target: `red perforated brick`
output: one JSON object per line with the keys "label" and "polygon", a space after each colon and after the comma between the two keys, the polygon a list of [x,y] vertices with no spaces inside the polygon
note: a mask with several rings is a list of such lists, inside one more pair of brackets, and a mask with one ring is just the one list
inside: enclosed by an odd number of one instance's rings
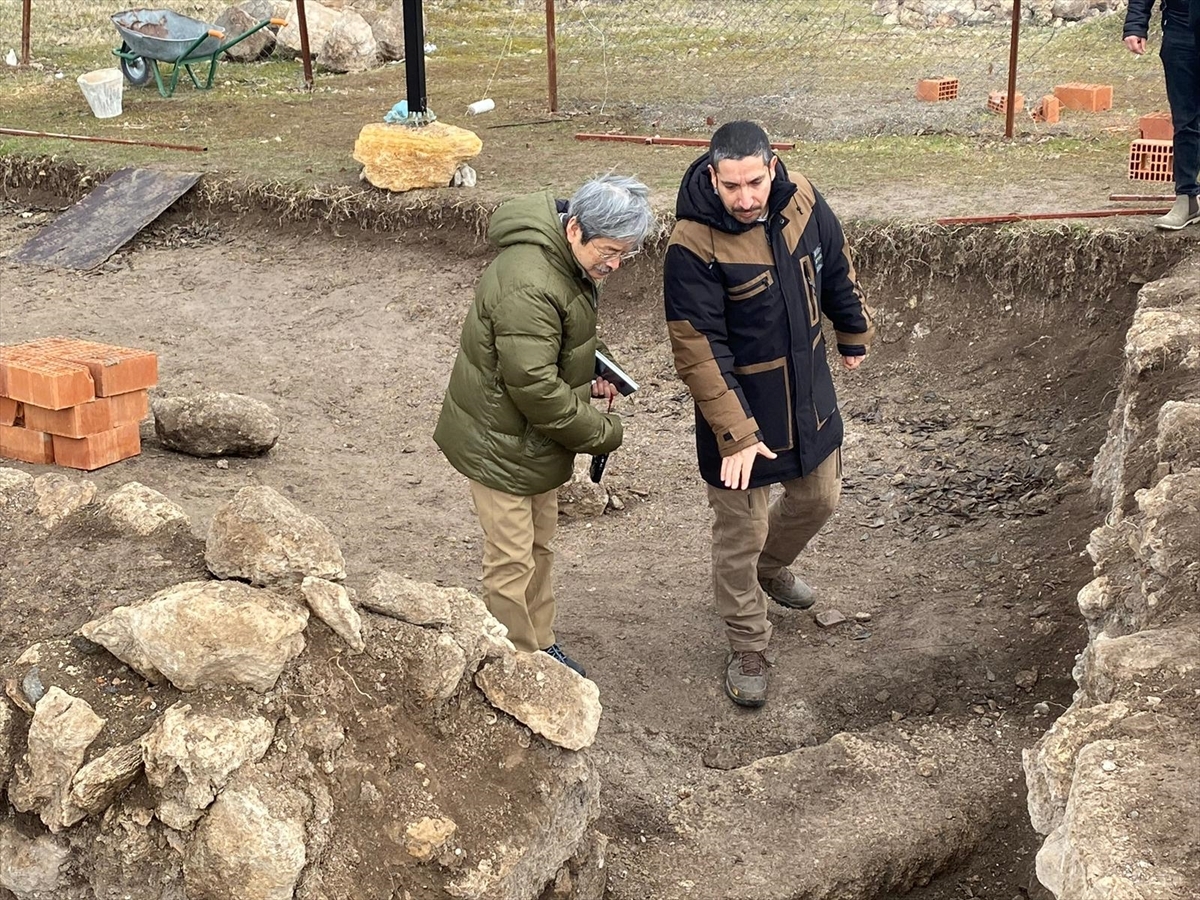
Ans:
{"label": "red perforated brick", "polygon": [[76,438],[112,429],[117,426],[141,422],[147,415],[150,407],[147,391],[135,391],[110,397],[104,397],[63,410],[50,410],[26,404],[24,410],[26,427],[53,434]]}
{"label": "red perforated brick", "polygon": [[1064,108],[1072,110],[1095,112],[1111,109],[1113,105],[1113,89],[1111,85],[1076,83],[1068,83],[1054,87],[1054,94],[1061,102]]}
{"label": "red perforated brick", "polygon": [[[994,91],[989,94],[987,105],[987,109],[992,112],[1002,114],[1006,113],[1007,109],[1007,92],[1003,91]],[[1020,112],[1023,108],[1024,104],[1022,92],[1014,92],[1014,112]]]}
{"label": "red perforated brick", "polygon": [[1032,114],[1035,121],[1042,122],[1048,124],[1055,124],[1060,121],[1061,103],[1054,95],[1045,95],[1041,99]]}
{"label": "red perforated brick", "polygon": [[88,367],[95,383],[96,396],[106,397],[149,388],[157,384],[157,356],[152,352],[65,337],[52,337],[31,342],[21,346],[41,351],[51,356]]}
{"label": "red perforated brick", "polygon": [[1173,170],[1173,141],[1137,140],[1131,143],[1129,159],[1129,179],[1134,180],[1157,182],[1170,182],[1174,181]]}
{"label": "red perforated brick", "polygon": [[86,366],[68,362],[28,349],[28,344],[15,347],[0,348],[0,367],[3,371],[3,394],[22,403],[29,403],[48,409],[62,409],[95,399],[95,387],[91,373]]}
{"label": "red perforated brick", "polygon": [[18,413],[18,405],[16,401],[4,396],[0,396],[0,425],[12,426],[17,417]]}
{"label": "red perforated brick", "polygon": [[128,424],[80,438],[71,438],[57,435],[53,436],[54,460],[58,465],[90,471],[140,454],[140,430],[138,424]]}
{"label": "red perforated brick", "polygon": [[1163,112],[1159,111],[1140,116],[1139,125],[1140,139],[1173,141],[1174,136],[1173,121],[1170,112]]}
{"label": "red perforated brick", "polygon": [[20,427],[5,425],[0,425],[0,457],[38,464],[50,464],[54,462],[52,436]]}
{"label": "red perforated brick", "polygon": [[959,80],[955,78],[934,78],[932,79],[923,79],[918,82],[916,95],[918,99],[931,102],[947,101],[957,99],[959,91]]}

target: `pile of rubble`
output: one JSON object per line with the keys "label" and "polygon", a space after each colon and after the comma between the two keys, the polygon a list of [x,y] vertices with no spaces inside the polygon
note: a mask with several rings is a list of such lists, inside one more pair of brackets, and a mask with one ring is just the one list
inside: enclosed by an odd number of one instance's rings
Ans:
{"label": "pile of rubble", "polygon": [[214,516],[204,542],[193,536],[186,512],[162,494],[133,482],[102,498],[89,481],[0,468],[0,616],[7,625],[0,652],[0,894],[23,900],[82,900],[98,896],[159,897],[165,900],[285,900],[359,896],[598,900],[604,891],[604,837],[592,829],[599,810],[599,778],[585,749],[593,742],[601,710],[596,686],[544,654],[518,654],[480,600],[465,590],[424,585],[385,570],[349,588],[343,555],[328,528],[268,487],[245,487]]}
{"label": "pile of rubble", "polygon": [[[969,25],[984,25],[1012,21],[1013,0],[874,0],[871,13],[884,18],[884,24],[917,29]],[[1022,18],[1034,25],[1060,25],[1078,22],[1097,16],[1124,10],[1128,0],[1026,0],[1022,5]]]}

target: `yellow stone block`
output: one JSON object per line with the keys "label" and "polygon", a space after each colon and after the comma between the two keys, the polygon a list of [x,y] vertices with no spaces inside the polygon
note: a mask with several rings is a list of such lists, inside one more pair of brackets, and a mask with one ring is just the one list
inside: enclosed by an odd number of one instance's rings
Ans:
{"label": "yellow stone block", "polygon": [[401,124],[371,123],[363,127],[355,143],[353,158],[364,166],[362,176],[374,186],[399,192],[420,188],[448,186],[459,164],[479,155],[483,142],[474,132],[436,121],[416,128]]}

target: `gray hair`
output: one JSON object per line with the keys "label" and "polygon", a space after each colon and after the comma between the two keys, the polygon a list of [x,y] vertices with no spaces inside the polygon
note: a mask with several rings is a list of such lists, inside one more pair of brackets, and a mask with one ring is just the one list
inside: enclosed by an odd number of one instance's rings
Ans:
{"label": "gray hair", "polygon": [[655,218],[649,203],[649,189],[639,181],[631,177],[608,174],[594,178],[581,186],[570,200],[567,216],[578,221],[585,244],[597,237],[640,246],[652,229]]}
{"label": "gray hair", "polygon": [[721,161],[728,159],[738,160],[753,156],[759,157],[765,164],[769,164],[773,154],[767,134],[760,126],[753,122],[743,120],[726,123],[715,132],[710,142],[710,163],[715,169]]}

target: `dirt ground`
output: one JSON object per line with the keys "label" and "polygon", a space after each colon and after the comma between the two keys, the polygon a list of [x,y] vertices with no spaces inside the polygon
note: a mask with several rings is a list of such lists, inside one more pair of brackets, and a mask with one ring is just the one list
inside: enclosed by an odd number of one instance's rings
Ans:
{"label": "dirt ground", "polygon": [[[776,609],[772,699],[761,712],[736,709],[721,691],[724,644],[709,594],[709,515],[694,461],[691,405],[673,372],[660,311],[659,261],[644,257],[613,276],[601,299],[602,334],[644,388],[622,404],[628,443],[611,457],[606,481],[625,507],[597,519],[561,521],[556,564],[560,640],[600,687],[605,711],[595,752],[604,776],[602,830],[611,836],[609,891],[614,900],[639,900],[662,874],[646,871],[647,849],[676,839],[667,815],[689,770],[724,769],[890,721],[994,722],[983,734],[1011,764],[1011,804],[994,811],[990,840],[959,869],[908,895],[922,900],[1028,897],[1038,839],[1028,824],[1019,758],[1070,700],[1072,661],[1087,639],[1073,597],[1091,575],[1083,547],[1099,516],[1087,491],[1087,473],[1107,426],[1123,339],[1137,285],[1158,273],[1159,264],[1133,268],[1094,295],[1008,294],[984,277],[904,281],[863,274],[882,321],[881,342],[860,371],[838,377],[847,429],[842,507],[796,566],[821,593],[815,612],[836,608],[851,622],[823,631],[810,613]],[[380,567],[444,585],[477,588],[481,540],[465,482],[443,459],[430,438],[474,281],[490,258],[486,249],[460,231],[374,235],[272,229],[249,218],[167,216],[92,275],[25,269],[0,261],[3,343],[61,333],[154,350],[160,355],[160,395],[218,388],[268,401],[285,423],[279,445],[266,458],[218,463],[170,453],[143,427],[143,454],[90,475],[103,492],[135,479],[183,505],[201,537],[214,511],[244,485],[269,484],[327,523],[342,543],[351,587],[362,588]],[[90,617],[92,600],[3,624],[0,661],[10,661],[48,624],[64,636]],[[21,200],[0,205],[0,254],[26,240],[46,217],[44,207]]]}

